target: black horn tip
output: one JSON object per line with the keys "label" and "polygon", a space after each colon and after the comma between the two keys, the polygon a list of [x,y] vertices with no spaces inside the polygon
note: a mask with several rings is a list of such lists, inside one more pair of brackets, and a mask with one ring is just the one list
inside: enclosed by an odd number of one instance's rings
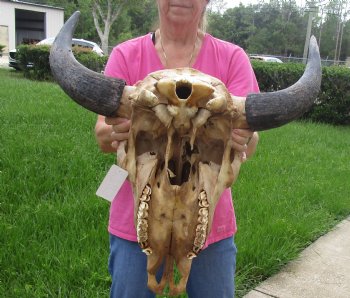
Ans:
{"label": "black horn tip", "polygon": [[115,115],[119,107],[125,85],[124,81],[120,79],[110,78],[106,77],[99,73],[94,72],[81,65],[75,58],[72,52],[72,37],[80,16],[80,12],[76,11],[66,22],[57,36],[51,48],[50,59],[50,65],[53,76],[57,82],[70,97],[80,105],[91,111],[101,115],[110,116]]}
{"label": "black horn tip", "polygon": [[265,130],[281,126],[290,122],[298,118],[310,109],[320,90],[322,74],[320,55],[316,39],[313,35],[310,39],[308,61],[304,73],[300,79],[293,85],[285,89],[274,92],[270,92],[257,94],[248,94],[245,107],[247,123],[252,130],[257,131]]}
{"label": "black horn tip", "polygon": [[71,48],[71,41],[73,37],[73,34],[75,30],[79,20],[80,16],[80,11],[75,11],[66,22],[56,37],[52,47],[52,49],[57,49],[55,48],[59,46],[61,47],[65,46],[67,48],[68,46],[70,50]]}

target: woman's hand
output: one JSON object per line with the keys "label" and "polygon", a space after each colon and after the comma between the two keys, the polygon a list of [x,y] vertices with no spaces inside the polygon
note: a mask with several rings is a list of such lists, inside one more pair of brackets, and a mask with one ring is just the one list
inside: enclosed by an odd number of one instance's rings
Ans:
{"label": "woman's hand", "polygon": [[111,146],[117,150],[119,146],[120,142],[127,140],[128,140],[130,127],[130,120],[123,118],[116,117],[118,118],[105,117],[105,123],[112,126],[111,139]]}
{"label": "woman's hand", "polygon": [[234,129],[232,132],[233,147],[237,152],[241,153],[241,159],[243,163],[245,161],[254,154],[258,141],[259,138],[257,132],[254,132],[247,129]]}
{"label": "woman's hand", "polygon": [[114,117],[116,118],[99,116],[95,128],[95,135],[101,150],[104,152],[116,152],[119,146],[120,142],[128,140],[129,134],[130,124],[130,120],[124,118]]}

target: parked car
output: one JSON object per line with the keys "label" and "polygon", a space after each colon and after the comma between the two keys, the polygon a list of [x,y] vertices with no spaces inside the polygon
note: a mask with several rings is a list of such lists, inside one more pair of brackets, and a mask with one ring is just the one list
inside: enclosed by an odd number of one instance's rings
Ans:
{"label": "parked car", "polygon": [[21,70],[21,66],[20,65],[16,59],[16,49],[14,49],[9,51],[9,66],[15,68],[17,70]]}
{"label": "parked car", "polygon": [[[72,44],[73,48],[75,46],[86,48],[89,48],[94,52],[100,56],[103,56],[104,54],[101,48],[94,42],[82,39],[77,39],[73,38],[72,40]],[[53,43],[55,38],[53,36],[52,38],[48,38],[41,41],[36,44],[37,45],[50,45],[50,47]]]}
{"label": "parked car", "polygon": [[[73,38],[72,41],[72,47],[76,46],[90,49],[98,55],[103,56],[104,54],[101,48],[94,42],[82,39],[77,39]],[[16,59],[16,49],[14,49],[9,51],[9,66],[15,68],[16,70],[20,70],[23,68],[18,62]],[[47,38],[35,44],[38,45],[47,45],[51,46],[53,43],[55,38],[53,37],[51,38]],[[33,67],[33,63],[27,63],[29,64],[25,67]]]}
{"label": "parked car", "polygon": [[261,56],[255,55],[251,55],[249,56],[251,60],[258,60],[266,62],[272,62],[279,63],[283,63],[283,61],[278,58],[269,56]]}

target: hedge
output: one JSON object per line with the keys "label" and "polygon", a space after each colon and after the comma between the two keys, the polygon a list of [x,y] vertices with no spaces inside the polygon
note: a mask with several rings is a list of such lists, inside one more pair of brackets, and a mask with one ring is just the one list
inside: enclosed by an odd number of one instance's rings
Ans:
{"label": "hedge", "polygon": [[[345,67],[334,66],[332,67],[323,67],[321,90],[312,109],[303,116],[304,119],[309,119],[315,122],[321,122],[340,125],[350,125],[350,69]],[[275,91],[286,88],[296,82],[302,75],[305,67],[303,64],[293,63],[271,63],[256,61],[252,61],[253,68],[259,83],[260,90],[263,92]],[[32,61],[33,67],[24,69],[24,75],[32,79],[43,80],[52,79],[49,63],[50,46],[31,46],[25,45],[19,47],[17,51],[18,58],[22,65],[27,65]],[[107,61],[108,57],[100,57],[95,53],[88,49],[74,47],[73,52],[77,60],[84,65],[92,70],[102,72]]]}
{"label": "hedge", "polygon": [[[52,77],[49,62],[50,46],[46,45],[20,45],[17,49],[16,57],[20,64],[24,72],[24,76],[31,79],[40,80],[52,80]],[[94,52],[90,49],[79,47],[73,47],[73,52],[75,57],[80,63],[84,65],[88,68],[94,71],[99,72],[103,71],[105,65],[107,61],[108,57],[101,57]]]}
{"label": "hedge", "polygon": [[[322,80],[320,92],[311,110],[304,115],[303,118],[311,120],[314,122],[320,122],[339,125],[350,125],[350,69],[345,67],[336,66],[322,67]],[[304,71],[305,67],[303,64],[291,63],[270,63],[253,61],[252,65],[258,81],[261,92],[275,91],[286,88],[293,84],[300,78]]]}

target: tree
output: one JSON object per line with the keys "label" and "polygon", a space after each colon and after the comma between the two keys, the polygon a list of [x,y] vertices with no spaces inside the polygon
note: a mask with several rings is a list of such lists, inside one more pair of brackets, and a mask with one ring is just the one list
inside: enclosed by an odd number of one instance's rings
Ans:
{"label": "tree", "polygon": [[226,4],[224,0],[211,0],[208,5],[207,8],[207,9],[209,13],[218,12],[224,12],[222,11],[226,10]]}
{"label": "tree", "polygon": [[214,35],[225,40],[235,43],[241,46],[249,52],[254,53],[282,55],[301,55],[304,42],[305,22],[301,11],[297,6],[294,0],[274,0],[267,3],[262,1],[258,4],[245,6],[242,4],[234,8],[228,9],[223,13],[217,12],[210,13],[209,24],[210,32]]}
{"label": "tree", "polygon": [[158,12],[157,5],[155,0],[144,0],[136,6],[136,5],[131,9],[128,10],[128,15],[130,18],[130,28],[132,36],[139,36],[147,33],[151,31],[154,31],[157,25],[156,23],[158,19]]}
{"label": "tree", "polygon": [[123,8],[125,7],[128,2],[127,0],[93,0],[92,13],[95,26],[101,41],[101,47],[104,52],[108,54],[109,36],[111,30],[111,27],[121,13]]}
{"label": "tree", "polygon": [[[259,0],[258,4],[250,5],[241,4],[235,8],[225,9],[225,0],[210,0],[208,8],[208,14],[209,32],[219,38],[238,44],[250,53],[271,54],[289,56],[302,56],[307,24],[308,15],[305,10],[297,5],[295,0]],[[103,51],[108,54],[108,44],[114,45],[131,38],[145,34],[150,31],[154,30],[157,17],[157,9],[155,0],[36,0],[27,0],[27,2],[34,2],[62,7],[65,9],[65,20],[76,10],[81,10],[81,17],[75,32],[75,37],[91,40],[102,44]],[[349,1],[343,0],[328,0],[327,5],[323,5],[323,9],[315,19],[313,23],[312,33],[322,40],[320,48],[321,56],[325,58],[333,59],[338,51],[337,59],[344,60],[350,55],[350,23],[348,16]],[[320,1],[315,1],[316,5],[321,5]],[[96,16],[91,15],[93,10]]]}

